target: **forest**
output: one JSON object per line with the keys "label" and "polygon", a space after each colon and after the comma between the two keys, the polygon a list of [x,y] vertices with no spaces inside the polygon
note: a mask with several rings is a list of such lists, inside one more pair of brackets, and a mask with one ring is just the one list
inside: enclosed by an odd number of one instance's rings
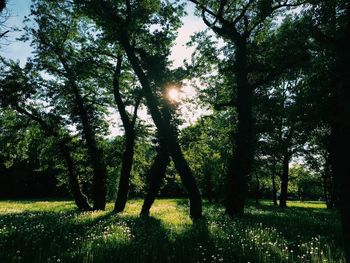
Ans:
{"label": "forest", "polygon": [[[350,147],[350,2],[346,0],[33,0],[24,0],[31,9],[19,26],[10,24],[11,7],[22,1],[0,0],[0,262],[345,262],[350,262],[350,166],[347,159]],[[6,49],[13,43],[24,43],[31,47],[31,54],[25,61],[13,58]],[[195,28],[180,51],[176,51],[182,31],[191,26]],[[14,31],[18,37],[10,39]]]}

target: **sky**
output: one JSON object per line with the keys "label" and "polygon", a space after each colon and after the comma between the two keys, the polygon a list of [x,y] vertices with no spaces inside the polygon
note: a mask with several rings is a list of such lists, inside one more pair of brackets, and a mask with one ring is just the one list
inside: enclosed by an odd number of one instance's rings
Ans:
{"label": "sky", "polygon": [[[194,51],[194,47],[186,47],[186,43],[190,40],[190,36],[196,32],[205,29],[205,25],[201,19],[194,16],[194,5],[190,3],[186,6],[187,15],[182,18],[183,25],[179,30],[176,42],[171,51],[171,56],[170,58],[173,62],[173,67],[177,67],[182,66],[184,60],[190,61],[192,52]],[[12,31],[7,35],[7,39],[0,49],[0,55],[8,59],[19,60],[21,65],[25,64],[27,58],[31,56],[32,49],[28,41],[25,43],[15,40],[23,34],[19,31],[16,32]],[[10,15],[6,23],[9,28],[14,26],[20,29],[23,27],[23,20],[25,16],[29,15],[31,0],[7,0],[7,7],[9,15]],[[192,104],[187,102],[182,104],[180,107],[180,113],[186,121],[182,126],[185,127],[194,123],[197,118],[206,112],[202,109],[194,108]],[[118,114],[114,109],[110,109],[110,115],[108,119],[110,126],[110,131],[112,136],[122,134],[122,130],[120,128],[120,119]],[[196,90],[188,84],[185,84],[182,89],[181,98],[186,101],[196,99]],[[147,111],[145,108],[140,110],[139,117],[147,122],[151,122],[151,118],[147,115]]]}
{"label": "sky", "polygon": [[[3,45],[0,50],[0,55],[4,57],[13,59],[14,60],[19,60],[23,65],[28,57],[29,57],[32,50],[29,43],[24,43],[16,40],[16,38],[20,37],[22,33],[15,31],[11,30],[7,35],[6,41],[2,41]],[[9,17],[6,23],[6,27],[16,27],[20,29],[23,25],[23,20],[25,16],[29,14],[30,10],[30,6],[31,0],[7,0],[7,10]]]}

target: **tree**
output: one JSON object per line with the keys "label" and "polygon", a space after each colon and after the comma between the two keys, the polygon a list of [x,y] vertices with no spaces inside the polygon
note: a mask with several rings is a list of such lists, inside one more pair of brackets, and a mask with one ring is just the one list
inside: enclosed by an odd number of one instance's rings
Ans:
{"label": "tree", "polygon": [[263,148],[262,153],[267,158],[271,160],[273,176],[276,172],[276,165],[280,164],[282,170],[280,173],[281,180],[280,207],[283,208],[287,206],[286,202],[288,194],[289,168],[289,164],[293,157],[297,157],[297,154],[301,152],[307,140],[307,136],[303,122],[304,102],[301,91],[303,87],[298,79],[297,75],[289,73],[288,75],[291,80],[284,78],[277,82],[275,82],[275,86],[268,88],[263,92],[261,92],[260,116],[259,126],[263,127],[264,131],[260,133],[260,142]]}
{"label": "tree", "polygon": [[293,165],[290,169],[290,173],[295,185],[296,185],[296,194],[299,198],[301,200],[316,200],[323,196],[322,185],[322,181],[319,176],[308,169],[304,166],[298,165]]}
{"label": "tree", "polygon": [[0,90],[1,98],[0,103],[2,107],[8,107],[14,109],[19,114],[24,116],[37,123],[46,135],[55,138],[60,153],[64,159],[66,164],[70,186],[75,202],[78,208],[82,210],[91,210],[91,209],[86,196],[81,191],[78,178],[77,173],[72,155],[71,141],[72,139],[66,130],[62,128],[62,119],[53,112],[47,112],[47,113],[38,111],[35,106],[30,103],[30,100],[35,100],[36,93],[43,89],[37,81],[42,81],[39,76],[33,69],[31,64],[27,64],[25,68],[23,69],[17,64],[9,62],[4,64],[6,71],[3,72],[0,84]]}
{"label": "tree", "polygon": [[152,164],[148,171],[147,175],[148,181],[148,187],[147,191],[142,207],[140,214],[142,216],[148,216],[150,212],[150,209],[155,199],[157,194],[159,191],[161,186],[162,180],[165,176],[167,168],[170,162],[169,154],[165,146],[158,142],[158,144],[156,147],[156,153],[157,153],[152,162]]}
{"label": "tree", "polygon": [[137,95],[133,114],[130,119],[127,112],[125,104],[123,101],[120,90],[120,83],[122,64],[122,56],[119,56],[115,70],[113,81],[113,91],[115,103],[117,104],[118,110],[122,120],[125,132],[125,150],[123,154],[121,172],[118,191],[114,209],[115,212],[120,212],[124,210],[129,190],[129,186],[130,176],[132,165],[134,153],[135,139],[135,124],[137,116],[137,113],[141,98],[141,95]]}
{"label": "tree", "polygon": [[[243,214],[247,188],[247,179],[252,170],[255,142],[253,108],[255,91],[260,87],[266,85],[295,64],[301,57],[296,54],[289,57],[286,41],[275,41],[276,45],[271,44],[269,35],[273,19],[279,11],[300,5],[299,1],[236,1],[232,3],[226,0],[218,1],[205,1],[189,0],[194,3],[201,12],[203,20],[209,28],[226,41],[228,46],[232,45],[229,59],[232,66],[228,67],[230,74],[234,74],[234,81],[232,86],[231,99],[224,105],[236,107],[237,113],[237,130],[232,140],[233,154],[228,173],[227,180],[226,213],[231,217]],[[267,53],[272,48],[280,51],[271,57],[261,59],[260,54]]]}
{"label": "tree", "polygon": [[85,45],[89,43],[88,36],[89,31],[84,31],[85,27],[83,22],[79,23],[78,19],[73,13],[69,3],[64,3],[41,1],[36,1],[32,10],[32,14],[38,27],[26,29],[33,38],[32,45],[36,47],[36,54],[35,61],[40,69],[44,70],[56,78],[59,85],[48,90],[48,95],[53,98],[54,107],[59,105],[63,109],[65,109],[75,123],[78,130],[80,129],[85,140],[88,154],[93,170],[93,191],[94,209],[104,209],[106,200],[106,178],[107,172],[102,149],[98,144],[97,127],[103,128],[103,124],[100,122],[98,109],[97,105],[103,105],[103,101],[98,96],[99,93],[94,90],[94,80],[90,74],[97,68],[83,66],[90,62],[93,66],[94,59],[91,53],[84,49]]}
{"label": "tree", "polygon": [[227,164],[229,157],[230,146],[229,141],[229,134],[232,129],[227,123],[227,118],[229,117],[229,113],[222,111],[214,111],[212,115],[200,117],[194,124],[181,130],[181,143],[185,154],[197,179],[199,187],[203,196],[211,202],[216,201],[221,201],[224,197],[223,192],[225,180],[224,174],[227,169]]}
{"label": "tree", "polygon": [[317,54],[314,58],[314,68],[321,70],[311,72],[308,76],[308,81],[315,91],[319,87],[321,96],[318,97],[318,105],[325,110],[325,104],[329,106],[328,114],[325,114],[322,120],[330,130],[329,141],[329,159],[334,180],[336,192],[339,199],[339,208],[341,216],[345,249],[348,258],[350,258],[350,226],[348,222],[350,221],[350,194],[348,190],[348,179],[350,172],[347,160],[347,153],[350,146],[350,139],[348,135],[350,132],[350,81],[349,77],[350,53],[350,5],[348,1],[308,1],[310,5],[310,9],[304,14],[309,18],[310,24],[310,34],[315,41],[314,52]]}
{"label": "tree", "polygon": [[[137,50],[145,54],[152,55],[148,50],[143,49],[138,50],[136,39],[133,37],[137,35],[147,41],[153,34],[147,30],[148,26],[158,20],[152,21],[152,16],[155,15],[155,11],[162,6],[159,2],[150,3],[146,2],[137,4],[129,1],[123,1],[111,3],[110,1],[105,2],[95,1],[88,3],[76,1],[83,10],[96,21],[110,38],[113,43],[116,42],[123,48],[128,58],[129,62],[138,78],[150,113],[159,133],[162,144],[166,145],[169,153],[172,158],[188,192],[191,204],[190,209],[190,213],[193,218],[197,218],[201,217],[202,211],[200,194],[190,168],[185,158],[179,145],[177,137],[171,127],[170,123],[162,114],[159,108],[159,101],[152,87],[151,81],[147,74]],[[160,19],[161,23],[161,28],[166,29],[169,21]],[[172,6],[168,4],[170,14],[174,13]],[[160,29],[159,33],[160,36],[162,32]],[[162,45],[168,43],[158,43]]]}

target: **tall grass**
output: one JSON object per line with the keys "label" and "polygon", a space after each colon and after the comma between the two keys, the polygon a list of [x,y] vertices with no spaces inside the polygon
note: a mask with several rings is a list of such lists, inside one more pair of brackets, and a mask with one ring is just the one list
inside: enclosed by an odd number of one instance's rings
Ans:
{"label": "tall grass", "polygon": [[112,204],[108,205],[106,211],[81,213],[76,211],[72,202],[64,201],[0,201],[0,262],[152,262],[337,262],[345,262],[342,252],[337,246],[340,231],[339,220],[337,214],[324,208],[324,204],[312,203],[289,202],[289,208],[282,210],[274,207],[268,202],[263,202],[259,207],[249,203],[245,217],[233,220],[226,217],[221,206],[207,203],[204,204],[205,219],[193,223],[188,216],[187,200],[179,199],[157,200],[151,211],[152,218],[139,218],[138,214],[142,204],[141,200],[130,201],[124,213],[117,215],[112,214]]}

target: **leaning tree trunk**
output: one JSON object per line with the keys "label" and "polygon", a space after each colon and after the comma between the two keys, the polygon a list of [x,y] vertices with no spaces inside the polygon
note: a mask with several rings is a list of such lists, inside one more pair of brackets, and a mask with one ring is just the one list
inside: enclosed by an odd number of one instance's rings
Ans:
{"label": "leaning tree trunk", "polygon": [[153,120],[156,126],[160,136],[161,144],[166,145],[169,153],[181,178],[188,193],[190,201],[190,214],[192,218],[198,218],[202,217],[202,207],[200,194],[191,170],[183,154],[177,139],[176,135],[172,129],[170,123],[163,118],[159,109],[157,99],[153,93],[149,82],[142,68],[139,60],[136,55],[134,50],[130,44],[127,34],[120,34],[119,40],[122,45],[135,72],[141,84],[145,98]]}
{"label": "leaning tree trunk", "polygon": [[150,179],[147,193],[144,201],[140,215],[143,216],[148,216],[150,212],[150,209],[159,191],[161,184],[162,181],[165,176],[166,172],[166,169],[170,162],[170,159],[167,151],[164,146],[160,145],[157,154],[149,171],[148,170],[149,181]]}
{"label": "leaning tree trunk", "polygon": [[80,90],[80,87],[77,85],[75,73],[71,69],[67,61],[62,55],[58,53],[58,56],[66,72],[69,83],[68,84],[72,90],[74,97],[75,106],[82,125],[83,135],[85,139],[87,147],[88,155],[92,165],[93,173],[93,199],[94,203],[93,208],[95,210],[104,210],[106,202],[106,188],[107,168],[104,160],[103,151],[98,145],[96,138],[95,130],[92,125],[90,116],[84,100]]}
{"label": "leaning tree trunk", "polygon": [[118,109],[124,127],[125,133],[125,148],[122,159],[122,163],[121,172],[118,190],[114,208],[114,212],[118,213],[123,211],[126,205],[129,190],[130,182],[129,184],[132,167],[134,154],[135,138],[135,128],[134,128],[137,111],[141,97],[136,100],[135,108],[132,120],[129,119],[124,102],[123,102],[120,90],[120,78],[122,63],[122,56],[119,56],[118,59],[114,75],[113,84],[113,89],[114,99]]}
{"label": "leaning tree trunk", "polygon": [[69,182],[71,191],[76,205],[77,205],[78,209],[83,210],[91,210],[87,197],[82,193],[76,173],[74,165],[74,162],[72,158],[70,149],[69,148],[63,141],[59,142],[59,147],[62,155],[65,160],[67,166]]}
{"label": "leaning tree trunk", "polygon": [[238,117],[238,126],[237,133],[233,142],[233,157],[229,167],[227,182],[226,200],[225,204],[226,212],[230,217],[241,216],[244,212],[244,208],[247,191],[247,178],[252,169],[253,155],[253,143],[254,139],[253,130],[252,105],[253,89],[248,83],[247,70],[247,65],[246,44],[243,40],[237,43],[237,51],[235,65],[235,73],[237,80],[237,101],[236,101]]}
{"label": "leaning tree trunk", "polygon": [[288,152],[286,152],[283,157],[283,169],[281,179],[281,190],[279,207],[282,208],[288,207],[287,206],[287,198],[288,192],[289,174],[289,163],[290,157]]}
{"label": "leaning tree trunk", "polygon": [[124,210],[127,200],[129,189],[129,184],[132,166],[133,161],[134,151],[135,139],[134,132],[129,131],[126,135],[125,146],[125,150],[123,154],[122,161],[122,165],[120,178],[117,196],[115,203],[114,210],[115,213],[121,212]]}
{"label": "leaning tree trunk", "polygon": [[82,97],[79,91],[79,87],[75,83],[74,81],[71,81],[71,87],[72,87],[79,116],[82,124],[83,132],[86,141],[88,153],[90,160],[92,164],[93,172],[93,197],[94,203],[93,210],[104,210],[106,202],[106,184],[107,170],[106,165],[104,161],[102,149],[98,145],[96,139],[96,135],[91,123],[88,112]]}
{"label": "leaning tree trunk", "polygon": [[162,144],[166,145],[169,153],[188,193],[190,201],[190,214],[192,218],[202,218],[202,204],[201,197],[191,170],[185,158],[184,157],[177,138],[176,134],[172,131],[170,123],[163,119],[161,112],[160,112],[157,98],[152,90],[150,81],[148,79],[141,65],[140,59],[136,56],[134,47],[132,45],[128,33],[128,25],[130,21],[131,9],[128,10],[127,18],[124,19],[117,15],[106,1],[98,1],[98,8],[94,5],[88,4],[88,7],[93,8],[101,15],[107,17],[115,25],[118,32],[115,36],[126,53],[129,61],[140,82],[145,99],[152,118],[159,133]]}

